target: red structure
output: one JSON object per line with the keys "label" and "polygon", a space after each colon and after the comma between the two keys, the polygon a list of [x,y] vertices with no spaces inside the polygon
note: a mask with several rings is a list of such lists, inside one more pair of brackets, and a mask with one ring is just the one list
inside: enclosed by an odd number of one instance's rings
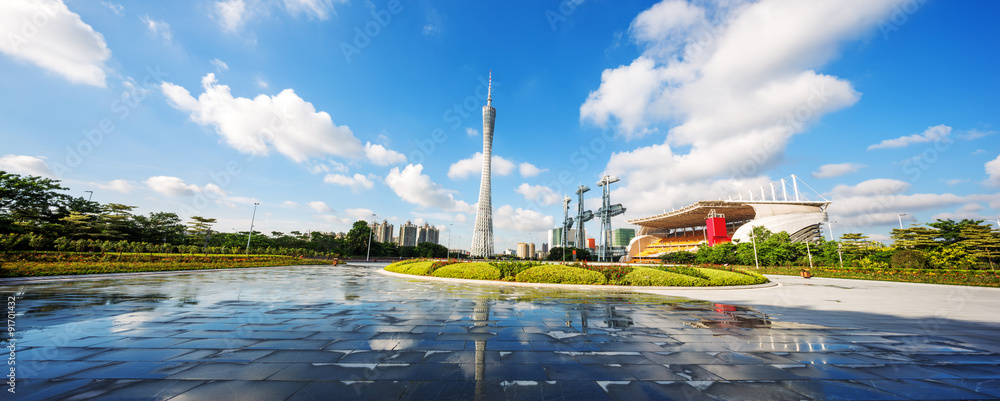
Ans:
{"label": "red structure", "polygon": [[592,249],[596,247],[596,240],[593,238],[588,238],[587,241],[587,247]]}
{"label": "red structure", "polygon": [[714,209],[712,209],[709,214],[706,220],[707,240],[709,247],[719,243],[729,242],[731,241],[731,237],[727,235],[725,216],[722,214],[716,213]]}

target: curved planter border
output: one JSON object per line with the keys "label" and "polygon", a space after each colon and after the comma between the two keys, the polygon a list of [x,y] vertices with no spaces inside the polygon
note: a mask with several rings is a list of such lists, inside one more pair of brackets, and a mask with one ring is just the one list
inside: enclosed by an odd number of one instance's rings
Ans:
{"label": "curved planter border", "polygon": [[382,268],[377,271],[382,274],[396,277],[464,284],[479,284],[503,286],[512,286],[565,289],[598,290],[638,291],[653,290],[732,290],[763,289],[782,286],[781,284],[772,281],[764,284],[735,286],[712,286],[692,287],[670,286],[631,286],[609,285],[590,285],[568,284],[511,282],[506,281],[465,279],[414,275],[391,272]]}

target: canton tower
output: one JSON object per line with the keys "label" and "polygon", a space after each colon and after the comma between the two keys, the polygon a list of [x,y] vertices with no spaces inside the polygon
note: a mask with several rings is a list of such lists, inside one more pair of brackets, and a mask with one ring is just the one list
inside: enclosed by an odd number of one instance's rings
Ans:
{"label": "canton tower", "polygon": [[483,162],[480,193],[471,249],[471,256],[487,258],[494,255],[494,249],[491,197],[491,165],[492,143],[496,111],[491,104],[491,94],[492,80],[490,71],[487,103],[483,108]]}

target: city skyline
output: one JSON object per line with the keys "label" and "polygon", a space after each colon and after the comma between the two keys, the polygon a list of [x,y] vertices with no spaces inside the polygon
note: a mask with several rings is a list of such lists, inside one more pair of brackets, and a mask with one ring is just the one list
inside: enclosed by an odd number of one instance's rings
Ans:
{"label": "city skyline", "polygon": [[[582,184],[591,185],[607,173],[622,178],[610,195],[628,211],[612,219],[612,228],[635,228],[625,221],[685,206],[699,200],[724,199],[796,173],[817,194],[828,199],[836,236],[859,231],[885,242],[892,227],[941,218],[1000,219],[1000,136],[997,131],[1000,55],[991,50],[1000,40],[1000,29],[989,19],[1000,10],[996,2],[901,1],[731,2],[692,1],[527,3],[517,7],[479,3],[211,0],[166,4],[126,1],[79,2],[11,0],[0,4],[0,121],[0,170],[60,179],[72,195],[137,206],[136,213],[163,211],[217,218],[219,230],[246,230],[257,202],[255,230],[347,232],[355,220],[432,223],[458,247],[470,244],[484,164],[491,167],[491,208],[495,249],[510,249],[520,242],[542,243],[563,220],[562,199]],[[490,91],[490,70],[497,72],[503,115],[488,161],[476,148],[485,138],[478,118]],[[587,197],[585,210],[598,211],[601,197]]]}

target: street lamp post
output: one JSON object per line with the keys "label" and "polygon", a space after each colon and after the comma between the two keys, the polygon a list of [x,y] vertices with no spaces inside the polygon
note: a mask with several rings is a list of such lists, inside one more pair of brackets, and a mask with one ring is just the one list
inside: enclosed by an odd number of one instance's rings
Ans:
{"label": "street lamp post", "polygon": [[249,252],[249,248],[252,236],[254,226],[255,216],[256,207],[259,205],[259,202],[254,202],[254,206],[251,223],[246,249],[246,253],[248,256]]}
{"label": "street lamp post", "polygon": [[450,251],[451,235],[452,231],[453,223],[449,223],[449,232],[448,249],[448,253],[446,259],[450,259]]}
{"label": "street lamp post", "polygon": [[906,216],[908,214],[904,213],[900,213],[899,215],[898,213],[899,224],[900,230],[904,230],[903,229],[902,221],[901,220],[902,216]]}
{"label": "street lamp post", "polygon": [[370,234],[368,242],[368,248],[366,256],[366,262],[369,261],[370,255],[371,242],[373,231],[372,226],[376,225],[375,224],[375,220],[376,214],[372,212],[372,223],[369,230]]}
{"label": "street lamp post", "polygon": [[88,193],[90,194],[88,198],[88,202],[92,201],[93,191],[87,190],[88,191],[83,191]]}

